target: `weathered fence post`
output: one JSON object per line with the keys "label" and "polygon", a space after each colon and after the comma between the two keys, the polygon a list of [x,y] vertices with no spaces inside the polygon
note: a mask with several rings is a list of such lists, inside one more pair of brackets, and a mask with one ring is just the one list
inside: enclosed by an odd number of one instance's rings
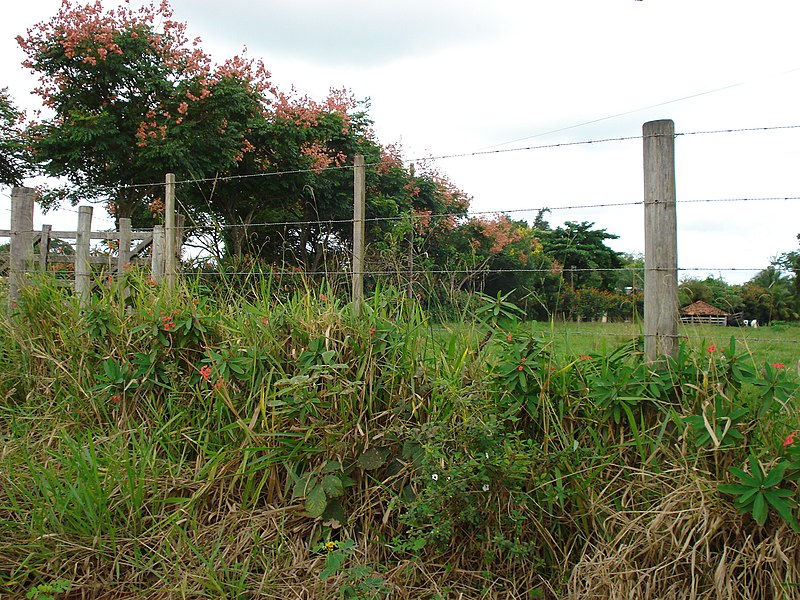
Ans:
{"label": "weathered fence post", "polygon": [[117,272],[121,274],[127,269],[131,260],[131,241],[132,239],[131,218],[119,218],[118,245],[118,249]]}
{"label": "weathered fence post", "polygon": [[677,232],[674,133],[674,123],[670,120],[649,121],[643,125],[645,246],[644,319],[644,333],[645,353],[648,361],[653,362],[663,358],[676,356],[679,318],[677,271]]}
{"label": "weathered fence post", "polygon": [[172,290],[175,288],[177,269],[176,234],[175,211],[175,175],[171,173],[166,174],[165,197],[165,224],[164,228],[165,244],[164,251],[165,263],[164,267],[166,284],[168,289]]}
{"label": "weathered fence post", "polygon": [[13,187],[11,201],[11,220],[9,258],[9,292],[8,297],[9,307],[13,307],[18,301],[21,289],[25,284],[26,273],[33,267],[33,218],[35,194],[35,189],[23,187]]}
{"label": "weathered fence post", "polygon": [[365,164],[363,155],[357,154],[354,158],[354,213],[353,236],[352,289],[352,297],[356,314],[360,313],[360,306],[363,299],[364,264],[365,206]]}
{"label": "weathered fence post", "polygon": [[42,225],[42,230],[40,235],[39,258],[39,268],[40,272],[45,273],[47,270],[47,264],[51,238],[52,225]]}
{"label": "weathered fence post", "polygon": [[93,208],[92,206],[79,206],[78,223],[76,237],[75,274],[75,291],[79,298],[81,307],[85,307],[88,303],[91,291],[91,272],[90,251],[91,227]]}
{"label": "weathered fence post", "polygon": [[[408,272],[407,295],[409,299],[413,298],[414,260],[414,219],[412,213],[409,230],[407,234],[407,252]],[[415,167],[414,163],[411,163],[409,169],[410,178],[413,180],[415,176]]]}
{"label": "weathered fence post", "polygon": [[156,225],[153,229],[153,236],[151,254],[151,278],[154,282],[159,283],[163,280],[164,274],[164,258],[165,234],[164,227],[160,225]]}

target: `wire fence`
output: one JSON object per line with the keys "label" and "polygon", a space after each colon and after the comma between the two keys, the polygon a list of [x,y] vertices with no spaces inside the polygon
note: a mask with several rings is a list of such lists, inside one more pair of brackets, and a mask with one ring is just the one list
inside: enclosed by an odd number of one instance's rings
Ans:
{"label": "wire fence", "polygon": [[[406,277],[411,287],[424,285],[424,278],[439,277],[444,278],[467,277],[482,278],[505,275],[534,275],[566,277],[588,274],[622,274],[642,277],[646,270],[641,267],[556,268],[552,265],[530,268],[493,267],[484,265],[456,268],[427,265],[419,253],[413,256],[409,264],[404,264],[405,257],[396,256],[396,268],[372,265],[362,270],[365,276],[374,278],[393,277],[399,281]],[[363,220],[368,224],[378,226],[405,221],[411,224],[446,222],[464,223],[471,219],[488,219],[502,217],[522,217],[551,212],[621,208],[636,209],[645,206],[642,200],[608,202],[575,202],[561,206],[538,205],[525,208],[512,207],[497,210],[426,213],[367,217]],[[223,236],[226,232],[307,228],[345,230],[356,223],[354,218],[306,219],[229,223],[216,220],[211,222],[190,222],[185,229],[185,236],[199,241],[206,236]],[[447,160],[470,157],[478,157],[642,140],[644,135],[612,137],[445,154],[412,159],[408,162]],[[200,256],[187,271],[206,278],[225,278],[266,276],[276,278],[298,276],[297,267],[274,266],[261,272],[220,265],[212,255]],[[354,169],[352,165],[337,165],[318,169],[290,169],[252,174],[242,174],[205,178],[189,178],[176,181],[178,186],[217,185],[238,180],[268,178]],[[742,203],[800,202],[800,195],[780,195],[709,198],[680,198],[676,203],[688,205]],[[302,268],[302,276],[313,278],[350,277],[352,272],[345,254],[314,268]],[[678,132],[674,137],[725,135],[799,129],[800,125],[789,125]],[[685,274],[706,272],[727,273],[760,273],[766,266],[706,266],[702,265],[679,267],[678,271]],[[164,181],[108,187],[108,192],[129,189],[163,187]],[[635,334],[595,331],[588,333],[576,330],[567,333],[571,335],[597,335],[629,338]],[[766,337],[747,337],[748,342],[771,343],[786,342],[797,344],[800,340],[773,339]],[[379,168],[379,162],[366,163],[367,168]],[[341,244],[331,255],[343,254]]]}

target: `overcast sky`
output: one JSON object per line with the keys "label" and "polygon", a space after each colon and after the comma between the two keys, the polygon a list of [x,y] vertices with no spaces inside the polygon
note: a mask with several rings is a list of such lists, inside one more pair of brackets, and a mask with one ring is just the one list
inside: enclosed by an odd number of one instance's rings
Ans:
{"label": "overcast sky", "polygon": [[[677,133],[800,125],[800,54],[797,39],[800,5],[796,0],[747,1],[731,0],[424,0],[259,0],[172,0],[176,19],[189,23],[189,38],[201,36],[204,49],[220,62],[247,47],[249,57],[264,59],[276,85],[322,98],[331,87],[349,87],[358,99],[371,98],[371,114],[381,143],[401,142],[406,159],[457,154],[480,154],[437,160],[437,166],[473,198],[474,211],[514,211],[514,218],[533,218],[539,208],[551,207],[550,222],[589,221],[621,237],[610,244],[617,250],[634,253],[644,251],[642,206],[567,209],[576,206],[642,201],[642,147],[641,139],[543,148],[534,147],[640,135],[644,121],[673,118]],[[680,277],[713,274],[735,284],[748,280],[756,271],[728,270],[766,267],[773,256],[798,248],[800,200],[717,202],[696,201],[800,197],[800,129],[678,136],[676,142],[679,244]],[[34,107],[33,78],[21,68],[22,54],[13,39],[30,26],[55,14],[61,0],[30,0],[5,6],[0,28],[0,51],[3,57],[1,82],[20,106]],[[66,225],[77,218],[65,213]],[[39,224],[63,217],[50,215]]]}

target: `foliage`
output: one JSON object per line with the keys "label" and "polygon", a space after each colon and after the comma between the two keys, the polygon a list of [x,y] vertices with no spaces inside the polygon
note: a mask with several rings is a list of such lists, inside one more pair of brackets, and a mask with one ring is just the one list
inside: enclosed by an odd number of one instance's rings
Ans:
{"label": "foliage", "polygon": [[[735,346],[681,347],[680,357],[658,369],[646,363],[637,343],[582,354],[566,349],[553,332],[516,320],[496,329],[471,308],[456,328],[433,327],[418,303],[394,289],[380,289],[365,301],[358,317],[335,289],[298,277],[286,291],[269,277],[236,278],[232,289],[200,279],[168,294],[133,270],[108,287],[99,287],[83,311],[72,294],[44,278],[25,288],[15,311],[0,320],[0,343],[3,455],[0,459],[0,512],[8,541],[0,584],[13,595],[61,578],[71,580],[71,594],[89,590],[98,580],[148,596],[155,582],[201,596],[285,595],[287,585],[300,585],[310,597],[413,597],[432,581],[439,596],[493,586],[512,599],[538,589],[544,597],[563,597],[596,545],[623,535],[627,514],[642,520],[697,513],[689,506],[667,508],[661,504],[685,488],[722,528],[708,540],[709,559],[698,564],[703,573],[715,573],[721,555],[759,536],[772,540],[794,516],[798,462],[792,442],[776,449],[772,438],[800,428],[793,406],[797,383],[780,363],[759,364]],[[519,313],[503,294],[490,299],[500,312]],[[121,568],[116,558],[124,551],[131,568]]]}
{"label": "foliage", "polygon": [[30,158],[23,142],[23,129],[21,121],[24,115],[14,106],[6,88],[0,90],[0,185],[15,186],[20,186],[28,171]]}
{"label": "foliage", "polygon": [[740,483],[736,484],[725,484],[718,486],[721,492],[736,496],[735,504],[741,512],[750,513],[757,524],[761,527],[765,524],[770,507],[774,510],[797,531],[800,527],[792,510],[796,504],[792,497],[796,495],[796,491],[779,487],[783,482],[786,471],[791,465],[786,461],[782,461],[768,470],[764,470],[756,457],[752,455],[749,458],[750,473],[735,467],[731,467],[730,472],[737,477]]}

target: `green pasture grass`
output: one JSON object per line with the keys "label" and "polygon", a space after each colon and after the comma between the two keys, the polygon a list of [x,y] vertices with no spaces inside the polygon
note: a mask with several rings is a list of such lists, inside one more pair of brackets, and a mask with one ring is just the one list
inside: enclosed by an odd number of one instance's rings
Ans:
{"label": "green pasture grass", "polygon": [[[682,324],[678,327],[682,342],[702,352],[712,346],[727,350],[732,336],[736,341],[737,352],[750,355],[757,366],[780,363],[785,365],[788,371],[796,374],[800,368],[800,325],[788,325],[764,326],[757,328],[729,327],[695,324]],[[531,332],[545,340],[553,343],[556,352],[566,356],[604,354],[641,335],[642,325],[635,323],[564,322],[526,322],[518,325],[519,330]]]}

